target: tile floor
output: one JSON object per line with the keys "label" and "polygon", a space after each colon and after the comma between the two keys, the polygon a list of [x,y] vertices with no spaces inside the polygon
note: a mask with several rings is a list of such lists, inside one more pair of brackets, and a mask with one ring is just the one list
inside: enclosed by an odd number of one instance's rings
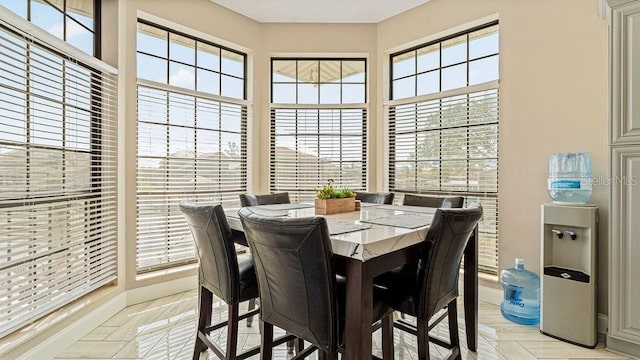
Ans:
{"label": "tile floor", "polygon": [[[127,307],[58,355],[55,359],[115,359],[174,360],[191,359],[195,333],[197,291],[194,290]],[[479,314],[480,330],[479,348],[477,353],[468,352],[463,348],[463,359],[514,360],[553,359],[629,359],[623,356],[604,350],[602,344],[592,350],[568,344],[540,334],[536,326],[523,326],[512,323],[502,317],[498,306],[481,302]],[[394,333],[396,359],[416,359],[416,342],[414,337],[397,330]],[[248,329],[244,320],[240,325],[239,348],[247,349],[260,343],[257,321]],[[214,303],[214,319],[223,320],[226,316],[226,306],[223,302]],[[440,359],[446,357],[446,350],[431,344],[432,359]],[[447,339],[448,333],[445,321],[430,333]],[[223,345],[226,338],[226,330],[221,330],[213,334],[214,341]],[[288,359],[284,345],[274,351],[274,359]],[[374,353],[380,356],[380,331],[374,334]],[[212,352],[201,354],[201,359],[216,359]],[[464,327],[460,329],[460,338],[464,342]],[[459,324],[463,327],[463,319],[459,319]],[[241,303],[241,309],[246,309],[246,305]]]}

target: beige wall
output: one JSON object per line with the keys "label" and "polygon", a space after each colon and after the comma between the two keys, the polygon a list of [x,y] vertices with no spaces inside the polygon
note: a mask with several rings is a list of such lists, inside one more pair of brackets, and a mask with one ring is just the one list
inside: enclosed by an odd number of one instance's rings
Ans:
{"label": "beige wall", "polygon": [[[383,62],[388,55],[385,51],[433,34],[449,32],[462,24],[471,23],[485,17],[498,17],[500,29],[500,129],[499,166],[499,242],[500,268],[512,267],[514,257],[524,257],[528,268],[539,273],[540,261],[540,205],[550,200],[546,192],[547,158],[552,152],[586,151],[591,154],[594,176],[608,176],[607,145],[607,24],[597,16],[598,0],[539,0],[535,1],[513,0],[433,0],[426,4],[380,23],[378,29],[379,62]],[[607,314],[607,247],[608,189],[602,186],[595,186],[592,202],[600,206],[600,227],[598,291],[598,312]],[[384,87],[378,87],[378,98],[385,98]],[[382,79],[382,70],[376,75]]]}
{"label": "beige wall", "polygon": [[[501,93],[499,178],[500,188],[500,268],[510,267],[515,256],[525,257],[529,269],[539,272],[540,224],[540,205],[549,200],[546,190],[546,166],[549,153],[565,151],[588,151],[592,155],[594,176],[607,176],[607,24],[597,16],[597,0],[436,0],[377,24],[261,24],[205,0],[182,1],[178,10],[173,2],[146,0],[127,0],[124,60],[119,69],[126,72],[126,147],[129,154],[135,153],[135,21],[139,10],[240,47],[249,53],[250,91],[253,102],[253,131],[250,151],[253,159],[252,189],[256,192],[268,192],[268,155],[269,133],[268,101],[269,97],[269,58],[274,55],[368,56],[370,117],[369,124],[369,189],[382,191],[385,177],[384,122],[382,100],[387,98],[388,53],[492,19],[500,21],[500,89]],[[593,202],[601,206],[599,297],[599,312],[607,313],[607,283],[606,270],[607,248],[607,188],[594,186]],[[129,155],[126,159],[126,207],[127,269],[135,269],[135,158]],[[127,271],[128,287],[138,287],[155,281],[135,281],[135,271]],[[187,273],[176,273],[174,279]]]}

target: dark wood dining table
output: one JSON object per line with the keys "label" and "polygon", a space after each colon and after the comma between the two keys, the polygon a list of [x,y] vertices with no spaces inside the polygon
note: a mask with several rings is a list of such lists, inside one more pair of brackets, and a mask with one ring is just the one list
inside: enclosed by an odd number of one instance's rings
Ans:
{"label": "dark wood dining table", "polygon": [[[419,244],[424,241],[435,209],[400,205],[363,205],[359,211],[330,215],[323,215],[327,220],[334,254],[340,257],[341,270],[346,276],[347,291],[346,298],[345,351],[342,359],[372,359],[372,336],[365,336],[371,332],[372,314],[373,281],[374,277],[417,258]],[[465,249],[463,265],[463,294],[465,325],[468,349],[476,352],[478,335],[478,233],[476,228]],[[302,204],[278,204],[258,206],[251,208],[268,216],[304,217],[315,216],[314,205]],[[231,229],[242,231],[242,226],[236,209],[231,209],[226,212]]]}

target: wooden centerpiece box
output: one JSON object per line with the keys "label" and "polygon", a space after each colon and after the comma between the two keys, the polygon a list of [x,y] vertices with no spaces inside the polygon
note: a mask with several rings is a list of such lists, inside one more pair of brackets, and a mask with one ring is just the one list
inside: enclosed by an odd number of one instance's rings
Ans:
{"label": "wooden centerpiece box", "polygon": [[350,197],[348,198],[341,198],[319,199],[315,198],[315,210],[316,214],[327,215],[335,214],[340,213],[351,212],[355,211],[355,197]]}
{"label": "wooden centerpiece box", "polygon": [[329,179],[326,185],[322,188],[316,190],[317,197],[315,200],[315,210],[316,214],[324,215],[328,215],[355,211],[355,194],[348,189],[344,188],[337,190],[333,188],[333,180]]}

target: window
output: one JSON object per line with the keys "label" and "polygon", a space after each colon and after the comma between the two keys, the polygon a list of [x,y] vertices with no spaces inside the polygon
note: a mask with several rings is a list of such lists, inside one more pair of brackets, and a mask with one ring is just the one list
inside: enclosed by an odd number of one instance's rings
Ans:
{"label": "window", "polygon": [[270,188],[272,192],[287,191],[295,202],[313,200],[316,188],[320,187],[333,178],[337,185],[347,187],[353,191],[366,189],[366,124],[367,116],[366,93],[366,59],[303,59],[273,58],[272,63],[270,174]]}
{"label": "window", "polygon": [[0,338],[5,335],[115,280],[116,272],[117,221],[116,216],[116,92],[117,88],[115,70],[97,60],[81,60],[70,55],[74,50],[33,25],[0,8],[0,109]]}
{"label": "window", "polygon": [[100,37],[95,35],[100,27],[100,18],[99,13],[101,0],[0,0],[0,6],[4,6],[19,16],[31,22],[38,27],[63,40],[90,55],[100,58]]}
{"label": "window", "polygon": [[180,200],[187,199],[208,204],[219,203],[229,207],[239,206],[239,194],[247,192],[246,136],[247,132],[247,102],[245,98],[246,55],[223,47],[151,24],[140,21],[138,25],[137,44],[138,75],[137,212],[137,270],[143,272],[195,261],[194,245],[190,232],[178,205]]}
{"label": "window", "polygon": [[498,136],[499,116],[498,75],[498,26],[496,22],[472,30],[391,55],[391,100],[388,104],[390,146],[389,157],[389,186],[391,191],[440,195],[451,194],[465,196],[468,202],[479,201],[484,207],[484,220],[480,223],[479,264],[482,269],[489,272],[497,272],[498,216]]}

